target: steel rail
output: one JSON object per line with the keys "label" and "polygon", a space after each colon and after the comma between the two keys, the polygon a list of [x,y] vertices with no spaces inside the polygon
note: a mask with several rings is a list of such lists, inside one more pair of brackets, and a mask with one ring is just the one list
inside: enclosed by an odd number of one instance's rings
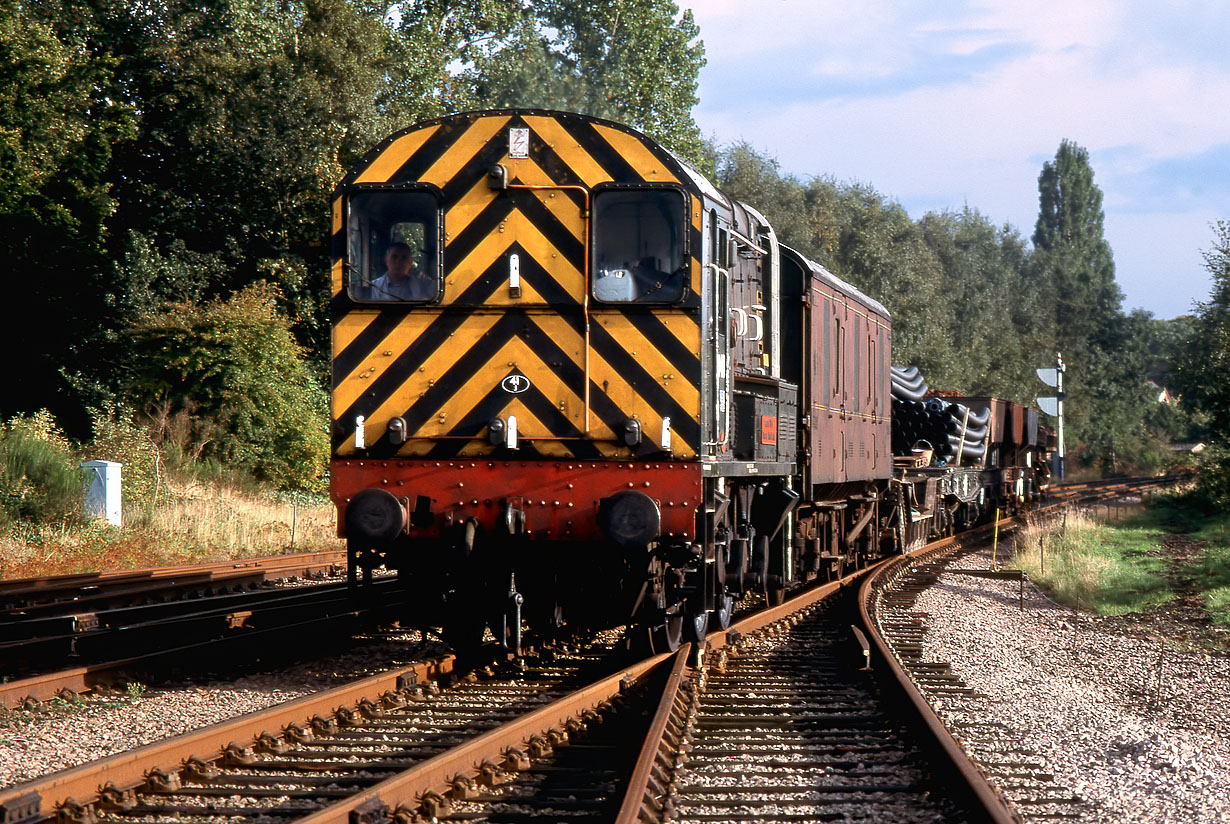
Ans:
{"label": "steel rail", "polygon": [[[691,645],[686,645],[678,653],[626,791],[616,820],[617,824],[663,820],[663,808],[659,790],[650,786],[656,767],[662,767],[665,757],[677,743],[669,740],[671,718],[677,714],[683,690],[696,671],[686,665],[692,654]],[[835,581],[812,586],[788,598],[780,605],[759,610],[735,622],[727,630],[715,630],[707,635],[702,653],[715,651],[737,643],[743,636],[752,634],[794,615],[852,585],[884,561],[878,561]]]}
{"label": "steel rail", "polygon": [[902,556],[898,556],[882,566],[862,583],[859,593],[859,612],[864,628],[882,663],[888,670],[913,708],[930,736],[970,790],[972,797],[980,808],[979,813],[986,816],[984,820],[993,824],[1018,824],[1018,819],[1007,807],[1003,800],[942,722],[901,665],[881,633],[871,614],[871,604],[876,590],[888,575],[920,558],[927,557],[949,547],[951,542],[944,546],[928,545]]}
{"label": "steel rail", "polygon": [[[123,789],[141,785],[153,769],[176,773],[186,758],[195,757],[207,761],[219,758],[231,743],[246,744],[267,733],[276,736],[292,724],[309,726],[313,715],[331,714],[340,706],[357,706],[362,699],[377,699],[384,693],[445,675],[452,671],[453,657],[447,656],[366,678],[341,687],[290,701],[265,710],[250,713],[188,733],[0,790],[0,821],[17,821],[48,817],[70,800],[88,804],[98,797],[100,790],[109,783]],[[18,818],[11,813],[20,809],[26,813]]]}
{"label": "steel rail", "polygon": [[157,580],[190,574],[214,573],[221,575],[231,572],[249,570],[265,570],[267,574],[281,575],[310,574],[346,563],[345,550],[326,550],[304,553],[270,556],[205,563],[129,569],[122,569],[60,575],[24,577],[0,581],[0,595],[23,595],[41,591],[79,587],[107,586]]}
{"label": "steel rail", "polygon": [[663,788],[650,786],[655,768],[659,767],[670,749],[679,743],[667,740],[669,726],[681,701],[683,687],[689,681],[688,660],[692,653],[692,644],[687,643],[677,651],[655,713],[625,792],[623,801],[615,820],[616,824],[631,824],[645,820],[647,812],[653,816],[650,820],[661,821],[663,809],[660,798]]}
{"label": "steel rail", "polygon": [[433,795],[441,798],[450,792],[455,778],[459,776],[481,775],[481,766],[486,761],[496,761],[511,749],[520,749],[533,736],[564,729],[568,721],[616,697],[632,682],[641,680],[665,661],[673,653],[661,653],[622,670],[554,702],[425,761],[364,791],[296,820],[297,824],[350,824],[367,820],[371,813],[379,811],[381,819],[397,809],[416,810],[423,799]]}
{"label": "steel rail", "polygon": [[[230,622],[243,630],[193,642],[175,644],[169,641],[145,652],[41,674],[36,674],[0,683],[0,707],[20,706],[29,700],[44,701],[66,694],[71,697],[99,686],[116,684],[125,675],[144,668],[153,668],[165,661],[179,661],[188,656],[221,649],[224,645],[268,643],[293,631],[311,639],[323,630],[336,630],[340,621],[359,618],[370,610],[355,607],[333,591],[324,594],[328,599],[327,605],[341,605],[343,609],[330,608],[327,614],[304,619],[280,617],[276,613],[289,611],[318,612],[324,607],[302,602],[304,590],[289,590],[290,594],[302,603],[285,608],[275,602],[254,606],[252,610],[209,612],[197,619],[222,626]],[[172,628],[185,617],[181,616],[152,626]],[[123,629],[107,629],[98,633],[112,633],[118,640],[123,640]],[[275,623],[261,627],[267,620]]]}

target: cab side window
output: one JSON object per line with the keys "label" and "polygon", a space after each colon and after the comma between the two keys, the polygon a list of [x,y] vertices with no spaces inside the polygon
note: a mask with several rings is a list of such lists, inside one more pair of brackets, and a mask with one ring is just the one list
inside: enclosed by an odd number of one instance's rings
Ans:
{"label": "cab side window", "polygon": [[593,197],[592,296],[602,302],[631,302],[672,303],[681,299],[689,279],[684,239],[686,235],[685,199],[682,192],[673,189],[631,190],[602,190]]}
{"label": "cab side window", "polygon": [[433,302],[440,296],[439,204],[435,194],[425,191],[378,191],[357,191],[348,200],[346,267],[348,292],[355,301]]}

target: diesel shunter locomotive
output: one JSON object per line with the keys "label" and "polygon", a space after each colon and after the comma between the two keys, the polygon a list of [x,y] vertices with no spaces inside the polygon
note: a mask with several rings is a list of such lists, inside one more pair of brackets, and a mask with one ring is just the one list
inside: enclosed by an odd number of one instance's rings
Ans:
{"label": "diesel shunter locomotive", "polygon": [[[332,494],[348,549],[351,582],[359,591],[377,566],[397,570],[411,585],[411,608],[468,650],[490,629],[499,644],[517,649],[523,624],[544,639],[575,629],[628,624],[634,637],[662,650],[728,624],[735,599],[753,589],[775,602],[792,585],[846,569],[978,519],[993,506],[1014,510],[1039,492],[1034,473],[990,464],[993,455],[1033,458],[1038,429],[1007,432],[1012,449],[987,448],[960,467],[911,453],[894,468],[892,404],[919,404],[919,377],[891,370],[891,319],[884,307],[780,242],[762,214],[726,195],[664,147],[626,126],[582,115],[536,110],[456,114],[409,127],[375,147],[340,184],[333,200]],[[992,407],[948,398],[944,403],[973,410],[974,431],[995,442]]]}

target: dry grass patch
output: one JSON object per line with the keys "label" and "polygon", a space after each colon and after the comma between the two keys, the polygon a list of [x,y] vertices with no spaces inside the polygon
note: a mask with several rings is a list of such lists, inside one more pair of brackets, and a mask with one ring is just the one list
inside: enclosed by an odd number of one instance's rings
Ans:
{"label": "dry grass patch", "polygon": [[199,563],[274,554],[344,548],[343,542],[336,537],[334,506],[325,497],[273,497],[228,485],[193,483],[172,484],[169,494],[164,492],[150,510],[126,510],[123,527],[112,527],[97,521],[81,525],[64,524],[36,527],[21,525],[0,536],[0,578],[15,578],[144,567]]}

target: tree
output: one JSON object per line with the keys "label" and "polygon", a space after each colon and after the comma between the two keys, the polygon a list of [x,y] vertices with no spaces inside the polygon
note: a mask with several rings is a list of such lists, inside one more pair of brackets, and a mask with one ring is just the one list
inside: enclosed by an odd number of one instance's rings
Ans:
{"label": "tree", "polygon": [[102,274],[108,269],[106,222],[116,206],[107,178],[114,144],[131,134],[134,113],[129,106],[104,94],[114,72],[111,62],[81,46],[89,28],[85,23],[65,34],[63,9],[57,5],[0,0],[0,238],[12,276],[8,281],[10,303],[35,324],[6,323],[0,337],[0,349],[10,354],[10,382],[21,391],[5,393],[0,414],[51,408],[73,435],[88,432],[88,418],[72,378],[93,363],[100,320],[109,314]]}
{"label": "tree", "polygon": [[1145,381],[1150,364],[1147,333],[1150,317],[1139,313],[1126,317],[1121,312],[1122,294],[1114,280],[1113,256],[1103,233],[1102,193],[1094,183],[1087,151],[1068,140],[1062,142],[1053,161],[1045,164],[1039,178],[1040,209],[1033,239],[1035,271],[1053,308],[1055,343],[1070,369],[1064,386],[1069,401],[1065,406],[1073,442],[1084,446],[1080,456],[1086,464],[1099,463],[1105,471],[1114,471],[1122,458],[1144,443],[1144,420],[1149,410]]}
{"label": "tree", "polygon": [[943,372],[944,388],[959,389],[973,395],[991,395],[1031,404],[1034,369],[1050,347],[1039,306],[1043,305],[1036,282],[1027,277],[1028,254],[1018,233],[1011,226],[997,227],[977,211],[967,207],[960,212],[927,213],[918,222],[927,242],[938,258],[943,273],[938,299],[945,304],[948,317],[950,360]]}
{"label": "tree", "polygon": [[816,178],[807,182],[781,174],[778,163],[742,142],[723,149],[708,147],[721,190],[762,210],[783,241],[852,283],[889,308],[894,320],[894,362],[920,365],[932,385],[941,388],[1025,400],[1039,353],[1052,349],[1035,282],[1028,278],[1029,253],[1019,235],[1009,227],[997,228],[973,209],[957,213],[933,213],[913,222],[902,208],[867,185]]}
{"label": "tree", "polygon": [[1113,256],[1103,233],[1102,192],[1095,184],[1087,150],[1065,139],[1057,151],[1054,161],[1045,163],[1039,178],[1040,208],[1033,239],[1038,270],[1050,285],[1055,308],[1057,343],[1065,353],[1075,357],[1083,355],[1092,341],[1121,312],[1122,294],[1115,282]]}
{"label": "tree", "polygon": [[127,392],[183,451],[200,458],[212,458],[230,469],[242,470],[282,488],[315,488],[326,474],[329,451],[326,395],[307,368],[302,349],[295,342],[286,318],[279,312],[277,291],[269,285],[248,287],[226,301],[214,301],[201,305],[169,305],[161,313],[142,319],[130,329],[135,357]]}
{"label": "tree", "polygon": [[1180,357],[1175,376],[1185,406],[1200,410],[1207,414],[1212,433],[1221,443],[1230,445],[1230,221],[1218,220],[1213,227],[1215,237],[1211,248],[1204,253],[1205,267],[1212,279],[1212,290],[1208,300],[1197,304],[1192,332]]}
{"label": "tree", "polygon": [[1205,266],[1213,281],[1210,300],[1197,304],[1192,333],[1178,360],[1175,376],[1177,386],[1181,392],[1184,406],[1205,416],[1214,441],[1203,460],[1201,487],[1205,497],[1216,507],[1230,506],[1230,221],[1220,220],[1213,225],[1214,239],[1212,247],[1204,253]]}
{"label": "tree", "polygon": [[[490,36],[471,41],[458,51],[468,63],[456,77],[459,88],[469,88],[465,97],[484,107],[537,107],[569,110],[622,122],[639,129],[695,163],[701,163],[704,147],[691,113],[697,102],[698,73],[705,63],[703,43],[690,9],[681,13],[673,0],[548,0],[528,5],[520,19],[510,16],[507,5],[481,3]],[[434,3],[417,3],[415,16],[403,31],[417,31],[430,16]]]}

